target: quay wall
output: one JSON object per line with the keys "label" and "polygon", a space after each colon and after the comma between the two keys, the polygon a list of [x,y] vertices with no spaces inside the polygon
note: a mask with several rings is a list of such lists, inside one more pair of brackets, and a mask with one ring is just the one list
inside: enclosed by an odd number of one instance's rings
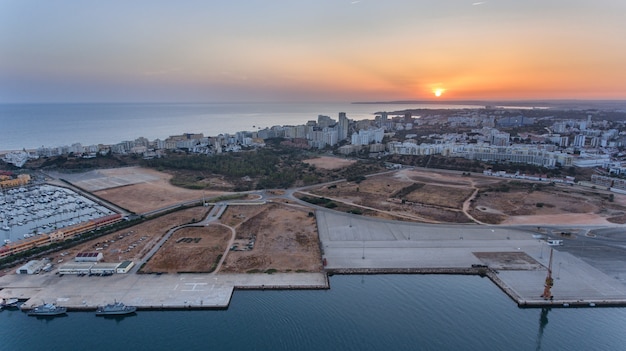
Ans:
{"label": "quay wall", "polygon": [[510,286],[498,276],[497,271],[484,267],[461,267],[455,268],[446,267],[442,268],[336,268],[326,269],[327,275],[340,274],[438,274],[461,275],[473,275],[486,276],[521,308],[548,308],[587,307],[626,307],[626,299],[559,299],[545,300],[537,294],[536,298],[525,298],[521,296]]}

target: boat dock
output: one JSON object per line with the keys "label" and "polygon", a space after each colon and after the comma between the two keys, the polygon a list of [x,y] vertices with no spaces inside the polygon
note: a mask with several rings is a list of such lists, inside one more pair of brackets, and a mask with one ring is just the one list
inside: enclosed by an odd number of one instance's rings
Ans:
{"label": "boat dock", "polygon": [[30,309],[44,302],[54,302],[71,310],[94,310],[98,307],[116,300],[140,309],[222,309],[228,307],[234,289],[328,289],[328,283],[326,275],[322,273],[284,273],[262,274],[116,274],[107,277],[67,275],[61,276],[51,273],[27,276],[11,274],[0,278],[0,296],[10,296],[25,300],[22,309]]}
{"label": "boat dock", "polygon": [[[379,220],[327,211],[318,211],[316,215],[325,272],[315,273],[261,273],[223,274],[219,273],[175,274],[115,274],[107,277],[66,275],[62,276],[49,272],[36,275],[24,275],[8,274],[0,278],[0,297],[15,297],[26,301],[22,308],[31,308],[44,302],[54,302],[71,310],[91,310],[115,300],[143,309],[213,309],[228,308],[234,289],[330,289],[327,274],[473,274],[487,276],[520,307],[626,306],[626,268],[621,257],[617,258],[611,274],[607,273],[607,267],[597,267],[559,247],[554,248],[532,236],[532,230],[517,229],[497,226],[463,225],[429,225]],[[542,298],[549,262],[549,252],[554,249],[552,275],[554,282],[552,289],[553,299]]]}
{"label": "boat dock", "polygon": [[[545,240],[537,240],[531,228],[526,230],[497,226],[436,224],[436,225],[389,222],[327,211],[318,211],[316,215],[326,270],[331,273],[342,274],[474,274],[487,276],[520,307],[565,307],[626,306],[626,265],[621,257],[615,257],[615,263],[611,268],[611,275],[580,258],[563,250],[562,246],[550,247]],[[553,298],[547,300],[541,297],[549,266],[549,253],[552,248],[554,255],[552,273],[554,284],[551,290]]]}

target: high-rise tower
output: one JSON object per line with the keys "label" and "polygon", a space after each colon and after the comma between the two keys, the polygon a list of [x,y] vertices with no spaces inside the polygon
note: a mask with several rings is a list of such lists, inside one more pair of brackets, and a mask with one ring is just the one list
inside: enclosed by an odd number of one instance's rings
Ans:
{"label": "high-rise tower", "polygon": [[349,121],[347,117],[345,112],[339,112],[338,131],[338,139],[340,140],[344,140],[348,138]]}

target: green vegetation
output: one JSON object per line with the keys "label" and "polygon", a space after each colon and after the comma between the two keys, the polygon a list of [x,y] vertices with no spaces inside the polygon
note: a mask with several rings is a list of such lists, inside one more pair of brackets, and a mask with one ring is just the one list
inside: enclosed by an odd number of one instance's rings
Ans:
{"label": "green vegetation", "polygon": [[256,189],[287,188],[299,184],[305,185],[314,184],[324,179],[324,175],[314,168],[302,162],[306,155],[302,151],[278,145],[271,145],[265,148],[250,151],[209,156],[199,155],[174,154],[160,159],[144,160],[143,165],[154,169],[174,171],[174,176],[171,181],[172,185],[193,189],[201,189],[212,187],[209,183],[204,182],[208,175],[221,175],[235,185],[235,191],[244,191]]}
{"label": "green vegetation", "polygon": [[304,196],[300,199],[302,200],[310,203],[316,205],[324,206],[332,202],[331,200],[324,197],[314,197]]}
{"label": "green vegetation", "polygon": [[214,263],[213,263],[211,267],[207,273],[211,273],[211,272],[215,271],[216,268],[223,256],[222,254],[219,254],[216,258]]}

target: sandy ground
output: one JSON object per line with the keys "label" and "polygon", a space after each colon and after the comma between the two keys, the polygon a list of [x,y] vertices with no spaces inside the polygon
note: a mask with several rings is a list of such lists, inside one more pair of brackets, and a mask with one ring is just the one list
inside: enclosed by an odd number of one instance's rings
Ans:
{"label": "sandy ground", "polygon": [[231,237],[231,232],[228,228],[214,224],[207,226],[182,228],[176,231],[156,254],[149,260],[141,271],[143,273],[161,272],[168,273],[188,272],[191,273],[205,273],[212,272],[224,252]]}
{"label": "sandy ground", "polygon": [[[402,170],[394,173],[370,177],[358,183],[354,182],[347,182],[310,189],[310,193],[344,202],[367,209],[375,209],[386,212],[390,219],[409,220],[427,223],[442,223],[446,222],[459,223],[468,223],[472,220],[463,214],[463,203],[472,194],[474,180],[469,177],[464,177],[459,174],[409,170]],[[415,186],[416,182],[420,186]]]}
{"label": "sandy ground", "polygon": [[[577,186],[550,186],[545,183],[540,184],[543,189],[534,191],[532,187],[534,183],[526,182],[518,189],[513,187],[505,192],[492,190],[509,184],[509,180],[475,174],[466,177],[460,172],[440,170],[406,169],[387,175],[369,177],[360,183],[348,182],[310,189],[310,193],[364,208],[377,209],[391,215],[396,215],[395,219],[408,220],[429,223],[462,223],[475,222],[493,224],[597,224],[626,223],[626,195],[612,194],[614,201],[608,201],[610,193]],[[477,199],[472,198],[477,193],[481,194]]]}
{"label": "sandy ground", "polygon": [[[145,273],[210,272],[216,268],[216,264],[226,251],[226,256],[220,272],[229,273],[264,272],[318,272],[322,270],[321,256],[315,218],[306,211],[281,204],[250,206],[229,206],[218,222],[208,226],[179,228],[146,264],[141,271]],[[118,262],[124,260],[136,261],[143,257],[171,228],[204,218],[208,212],[207,207],[198,207],[166,215],[94,240],[49,256],[53,262],[59,264],[73,260],[77,253],[99,251],[104,254],[104,262]],[[236,231],[235,240],[231,243],[232,233],[230,228]],[[228,250],[231,246],[237,248]]]}
{"label": "sandy ground", "polygon": [[316,158],[304,160],[303,162],[317,167],[323,169],[337,169],[345,167],[351,165],[357,161],[340,158],[334,157],[322,156]]}
{"label": "sandy ground", "polygon": [[[487,223],[500,224],[581,224],[595,225],[624,224],[624,213],[626,213],[626,195],[612,194],[614,201],[608,201],[611,194],[607,192],[576,186],[545,186],[541,191],[534,191],[526,189],[512,189],[506,192],[484,191],[473,203],[469,212],[476,218]],[[506,184],[505,180],[500,184]]]}
{"label": "sandy ground", "polygon": [[232,224],[236,230],[236,238],[234,247],[228,254],[220,271],[225,273],[248,272],[270,272],[274,270],[281,272],[318,272],[322,270],[321,257],[317,228],[314,216],[310,216],[311,211],[301,209],[281,204],[271,204],[262,206],[231,206],[222,217],[222,222]]}
{"label": "sandy ground", "polygon": [[170,184],[171,175],[151,169],[135,167],[122,168],[93,171],[93,178],[79,180],[73,183],[82,188],[88,190],[96,186],[94,194],[119,206],[135,213],[142,213],[176,204],[183,201],[215,197],[226,193],[221,191],[193,190],[176,187]]}
{"label": "sandy ground", "polygon": [[141,258],[166,234],[168,230],[179,225],[186,224],[204,217],[208,213],[208,209],[204,207],[198,207],[180,211],[166,215],[154,220],[147,221],[129,228],[110,234],[76,246],[70,249],[58,252],[49,256],[53,263],[62,263],[72,261],[78,252],[102,252],[104,257],[103,262],[119,262],[125,260],[129,260],[136,261]]}

